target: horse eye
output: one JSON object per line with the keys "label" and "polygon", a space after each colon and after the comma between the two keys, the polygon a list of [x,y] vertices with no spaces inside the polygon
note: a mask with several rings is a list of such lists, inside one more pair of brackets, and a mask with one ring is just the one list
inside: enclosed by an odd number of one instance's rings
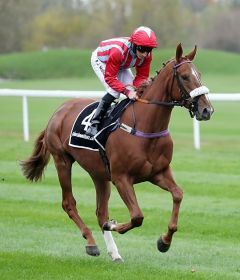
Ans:
{"label": "horse eye", "polygon": [[189,80],[189,76],[185,74],[186,75],[182,75],[181,78],[186,81]]}

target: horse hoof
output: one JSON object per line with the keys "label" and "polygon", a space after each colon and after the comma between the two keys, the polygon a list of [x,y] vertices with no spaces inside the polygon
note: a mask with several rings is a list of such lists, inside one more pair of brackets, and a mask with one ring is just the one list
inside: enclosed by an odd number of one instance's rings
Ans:
{"label": "horse hoof", "polygon": [[95,245],[87,245],[86,248],[86,252],[88,255],[95,256],[99,256],[100,254],[100,252],[97,246]]}
{"label": "horse hoof", "polygon": [[125,261],[121,258],[117,258],[112,260],[114,261],[112,262],[117,263],[123,263]]}
{"label": "horse hoof", "polygon": [[162,236],[158,239],[157,243],[157,247],[159,251],[163,253],[168,251],[168,248],[169,250],[171,244],[168,244],[164,242]]}
{"label": "horse hoof", "polygon": [[106,231],[111,231],[116,227],[117,223],[118,222],[114,220],[110,220],[110,221],[104,223],[102,227],[103,230]]}
{"label": "horse hoof", "polygon": [[106,231],[110,231],[110,227],[109,222],[105,222],[102,227],[103,230]]}

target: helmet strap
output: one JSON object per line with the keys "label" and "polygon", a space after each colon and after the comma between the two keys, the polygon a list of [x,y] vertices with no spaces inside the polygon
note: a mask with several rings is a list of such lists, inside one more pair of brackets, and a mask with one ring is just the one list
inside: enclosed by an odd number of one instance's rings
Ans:
{"label": "helmet strap", "polygon": [[133,43],[131,44],[131,48],[134,54],[136,54],[136,51],[137,45]]}

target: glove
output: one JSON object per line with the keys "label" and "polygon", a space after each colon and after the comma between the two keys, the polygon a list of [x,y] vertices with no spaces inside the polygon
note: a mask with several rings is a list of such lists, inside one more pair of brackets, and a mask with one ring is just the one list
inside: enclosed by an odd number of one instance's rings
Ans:
{"label": "glove", "polygon": [[128,95],[127,96],[128,98],[132,100],[136,100],[138,97],[136,91],[129,91]]}

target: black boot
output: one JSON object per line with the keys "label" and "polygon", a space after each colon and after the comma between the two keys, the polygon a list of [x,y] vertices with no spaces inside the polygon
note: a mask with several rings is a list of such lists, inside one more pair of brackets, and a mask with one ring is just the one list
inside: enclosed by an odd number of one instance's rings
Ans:
{"label": "black boot", "polygon": [[86,134],[87,135],[92,137],[96,135],[98,131],[98,127],[100,123],[112,102],[113,102],[115,98],[111,95],[108,92],[102,99],[99,104],[91,121],[91,126],[87,129]]}

